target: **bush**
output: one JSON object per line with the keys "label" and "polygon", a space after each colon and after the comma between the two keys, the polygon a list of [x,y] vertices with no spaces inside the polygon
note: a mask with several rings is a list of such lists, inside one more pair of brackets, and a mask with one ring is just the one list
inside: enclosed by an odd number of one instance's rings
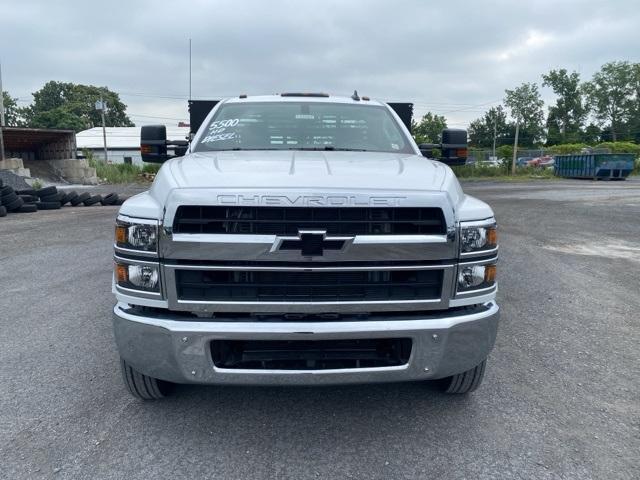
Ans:
{"label": "bush", "polygon": [[116,164],[109,164],[101,160],[95,158],[92,152],[88,150],[83,150],[84,155],[91,167],[96,168],[97,177],[105,180],[109,183],[133,183],[139,180],[140,173],[157,173],[160,167],[160,164],[143,164],[142,166],[122,163]]}
{"label": "bush", "polygon": [[573,143],[571,144],[563,144],[551,146],[545,149],[545,153],[552,155],[558,155],[577,154],[581,153],[583,149],[588,148],[588,145],[581,143]]}
{"label": "bush", "polygon": [[[453,166],[452,169],[458,178],[482,178],[511,177],[510,172],[510,162],[507,169],[503,166],[495,167],[479,165],[473,165]],[[524,178],[539,177],[549,178],[554,176],[553,169],[551,168],[544,169],[532,167],[521,167],[516,169],[516,177]]]}
{"label": "bush", "polygon": [[640,145],[632,142],[604,142],[595,146],[594,148],[601,149],[607,149],[614,153],[632,153],[636,155],[636,158],[640,157]]}

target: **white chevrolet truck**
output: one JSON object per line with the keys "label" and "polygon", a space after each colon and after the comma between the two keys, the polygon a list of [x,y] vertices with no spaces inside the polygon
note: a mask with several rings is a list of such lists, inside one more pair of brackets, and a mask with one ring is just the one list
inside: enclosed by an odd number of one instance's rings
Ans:
{"label": "white chevrolet truck", "polygon": [[[168,142],[162,125],[142,128],[141,151],[145,161],[164,162],[150,189],[127,200],[120,209],[115,229],[114,328],[126,388],[139,399],[156,399],[166,395],[174,384],[310,385],[369,382],[436,381],[448,393],[466,394],[479,386],[496,336],[499,314],[496,297],[497,232],[495,216],[488,205],[464,193],[450,167],[425,157],[396,112],[387,104],[356,95],[349,97],[293,93],[268,96],[241,96],[217,102],[189,142]],[[446,158],[466,156],[466,131],[444,131],[442,146]]]}

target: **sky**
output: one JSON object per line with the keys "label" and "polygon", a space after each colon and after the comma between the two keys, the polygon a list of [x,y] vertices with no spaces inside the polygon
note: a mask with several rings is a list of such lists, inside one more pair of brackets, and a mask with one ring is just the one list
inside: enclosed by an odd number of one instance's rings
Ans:
{"label": "sky", "polygon": [[[119,93],[132,120],[138,125],[154,123],[174,124],[188,119],[187,102],[189,91],[189,37],[192,41],[192,98],[214,99],[241,94],[266,94],[289,91],[318,91],[347,96],[355,90],[378,100],[414,102],[417,117],[429,111],[446,116],[449,126],[462,128],[504,99],[504,90],[528,82],[542,83],[541,74],[559,68],[578,71],[586,81],[604,63],[615,60],[640,61],[640,6],[637,0],[533,0],[523,1],[337,0],[270,0],[200,1],[130,0],[126,1],[0,0],[0,53],[3,87],[24,106],[31,102],[31,94],[50,80],[105,86]],[[545,101],[553,101],[553,92],[541,87]]]}

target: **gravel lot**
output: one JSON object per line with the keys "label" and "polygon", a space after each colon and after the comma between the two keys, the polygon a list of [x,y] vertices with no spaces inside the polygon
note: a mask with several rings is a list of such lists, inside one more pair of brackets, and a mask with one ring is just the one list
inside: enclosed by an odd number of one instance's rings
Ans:
{"label": "gravel lot", "polygon": [[640,479],[640,286],[640,180],[622,182],[561,181],[506,184],[469,182],[464,189],[493,205],[501,227],[500,294],[503,320],[482,388],[466,398],[444,396],[425,383],[306,388],[180,387],[175,396],[157,403],[142,403],[130,397],[123,387],[111,327],[111,245],[116,207],[86,207],[11,216],[0,219],[0,475],[9,479],[56,478],[237,478],[435,478]]}

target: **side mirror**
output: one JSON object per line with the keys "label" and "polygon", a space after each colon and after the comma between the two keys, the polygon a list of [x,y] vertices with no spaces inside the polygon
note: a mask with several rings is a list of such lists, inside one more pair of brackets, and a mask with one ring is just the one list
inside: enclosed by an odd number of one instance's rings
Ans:
{"label": "side mirror", "polygon": [[162,163],[170,158],[167,152],[166,127],[162,125],[141,126],[140,150],[143,163],[144,162],[157,163]]}
{"label": "side mirror", "polygon": [[[442,132],[442,144],[420,144],[419,148],[423,156],[438,160],[449,165],[465,165],[468,156],[467,141],[467,131],[462,129],[444,129]],[[435,155],[435,150],[439,150],[439,155]]]}
{"label": "side mirror", "polygon": [[467,131],[463,129],[444,129],[442,133],[442,156],[441,161],[449,165],[464,165],[466,162],[468,154],[468,150]]}
{"label": "side mirror", "polygon": [[[167,141],[166,128],[164,125],[141,126],[141,141],[140,146],[142,161],[152,163],[162,163],[169,159],[185,155],[188,149],[189,143],[185,140],[179,140]],[[173,156],[168,153],[168,146],[173,147]]]}

